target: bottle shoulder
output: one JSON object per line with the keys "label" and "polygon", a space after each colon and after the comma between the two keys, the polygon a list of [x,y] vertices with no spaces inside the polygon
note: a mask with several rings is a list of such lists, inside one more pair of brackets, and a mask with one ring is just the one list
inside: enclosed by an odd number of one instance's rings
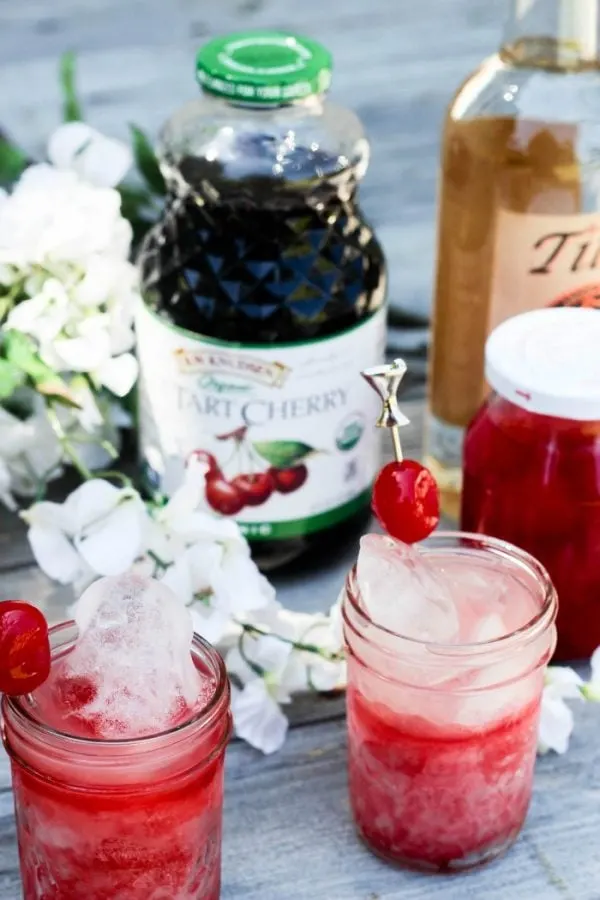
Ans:
{"label": "bottle shoulder", "polygon": [[177,167],[182,159],[203,159],[223,166],[231,178],[243,177],[249,174],[291,178],[303,177],[349,168],[354,169],[356,177],[361,178],[369,163],[369,146],[361,122],[354,112],[322,98],[315,97],[301,103],[280,107],[262,107],[232,104],[223,99],[204,94],[179,110],[167,121],[159,136],[159,155],[166,167]]}
{"label": "bottle shoulder", "polygon": [[593,69],[578,71],[550,70],[534,66],[516,65],[500,53],[496,53],[483,61],[477,69],[468,76],[458,89],[448,109],[448,118],[455,121],[497,117],[579,125],[600,122],[600,71]]}

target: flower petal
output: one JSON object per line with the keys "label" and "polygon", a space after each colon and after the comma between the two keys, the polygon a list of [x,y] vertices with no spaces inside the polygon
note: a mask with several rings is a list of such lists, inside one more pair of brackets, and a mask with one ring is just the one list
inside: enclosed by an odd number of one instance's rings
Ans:
{"label": "flower petal", "polygon": [[347,680],[347,667],[345,661],[335,662],[323,659],[313,654],[313,659],[308,666],[310,684],[316,690],[322,692],[327,692],[341,689],[345,687]]}
{"label": "flower petal", "polygon": [[591,682],[598,682],[600,685],[600,646],[594,652],[591,657],[590,661],[591,671]]}
{"label": "flower petal", "polygon": [[55,341],[54,350],[60,359],[63,370],[70,370],[76,372],[88,372],[97,370],[109,360],[110,346],[108,332],[97,331],[92,334],[71,338],[62,338]]}
{"label": "flower petal", "polygon": [[63,584],[69,584],[75,581],[82,573],[83,568],[80,557],[64,533],[57,529],[42,525],[32,525],[28,532],[28,538],[36,560],[41,569],[51,578]]}
{"label": "flower petal", "polygon": [[84,275],[73,291],[73,298],[76,303],[86,308],[96,308],[106,303],[109,296],[114,289],[117,278],[123,264],[120,260],[100,254],[96,254],[89,257]]}
{"label": "flower petal", "polygon": [[124,397],[131,390],[135,383],[138,375],[138,365],[137,361],[133,355],[129,353],[107,359],[96,369],[95,373],[99,381],[110,391],[118,397]]}
{"label": "flower petal", "polygon": [[[228,652],[226,661],[228,670],[236,675],[245,683],[267,674],[273,677],[274,681],[278,682],[280,677],[287,665],[292,651],[292,645],[273,634],[263,635],[257,635],[247,632],[242,635],[237,645]],[[303,686],[306,687],[306,679]]]}
{"label": "flower petal", "polygon": [[180,557],[173,562],[159,580],[166,584],[181,601],[186,606],[192,603],[193,599],[192,573],[189,559],[184,553]]}
{"label": "flower petal", "polygon": [[235,730],[237,735],[252,746],[266,754],[274,753],[282,747],[287,733],[288,721],[277,703],[268,692],[264,679],[258,678],[245,685],[244,689],[232,691],[232,710]]}
{"label": "flower petal", "polygon": [[219,601],[228,606],[233,614],[239,614],[264,607],[274,600],[275,590],[265,577],[260,573],[254,562],[246,553],[235,548],[230,548],[226,550],[220,570],[213,575],[211,583],[214,592]]}
{"label": "flower petal", "polygon": [[142,551],[142,538],[143,530],[140,503],[132,498],[123,501],[110,514],[86,527],[75,539],[75,546],[87,564],[100,575],[118,575],[128,570]]}
{"label": "flower petal", "polygon": [[215,538],[219,526],[212,528],[212,524],[218,522],[218,518],[199,513],[192,517],[205,491],[205,475],[208,469],[207,465],[197,460],[191,460],[189,465],[185,466],[174,458],[168,458],[163,479],[163,489],[171,494],[169,501],[161,511],[160,517],[167,527],[191,541]]}
{"label": "flower petal", "polygon": [[194,626],[194,631],[199,634],[214,645],[219,644],[224,637],[231,631],[231,622],[230,617],[227,611],[222,609],[211,607],[207,607],[201,603],[195,603],[191,608]]}
{"label": "flower petal", "polygon": [[573,730],[574,724],[573,713],[563,699],[550,695],[546,689],[542,697],[541,710],[538,737],[541,752],[552,750],[560,754],[564,754],[568,748],[570,736]]}
{"label": "flower petal", "polygon": [[49,529],[61,531],[71,536],[75,533],[76,527],[76,522],[72,507],[66,502],[62,504],[49,501],[43,501],[34,504],[26,510],[21,512],[21,518],[31,526],[38,526]]}
{"label": "flower petal", "polygon": [[127,173],[133,162],[131,150],[125,143],[109,138],[82,122],[65,123],[53,132],[48,145],[48,157],[57,168],[72,169],[80,174],[82,178],[100,187],[112,187],[120,183]]}
{"label": "flower petal", "polygon": [[581,699],[581,688],[584,684],[583,680],[571,667],[561,666],[548,666],[545,677],[546,691],[553,696],[559,698]]}
{"label": "flower petal", "polygon": [[116,507],[125,492],[103,479],[93,479],[84,483],[77,488],[68,496],[63,505],[65,513],[68,517],[69,523],[73,533],[78,533],[91,523],[101,519]]}

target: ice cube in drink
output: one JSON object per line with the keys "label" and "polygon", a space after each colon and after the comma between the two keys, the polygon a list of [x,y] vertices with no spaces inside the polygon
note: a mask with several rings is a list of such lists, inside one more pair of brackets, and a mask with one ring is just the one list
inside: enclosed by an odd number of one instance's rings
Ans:
{"label": "ice cube in drink", "polygon": [[21,864],[25,900],[147,900],[154,897],[175,900],[217,900],[219,893],[224,748],[230,733],[229,692],[225,668],[218,654],[193,632],[189,611],[162,584],[133,575],[99,580],[88,589],[76,606],[76,623],[64,623],[51,629],[52,661],[50,679],[29,698],[3,698],[6,746],[11,758]]}
{"label": "ice cube in drink", "polygon": [[401,545],[386,536],[372,535],[363,538],[357,566],[349,575],[343,600],[344,629],[349,658],[348,723],[350,798],[357,829],[369,846],[382,856],[416,867],[438,870],[463,869],[495,857],[514,841],[522,827],[530,801],[543,673],[555,642],[556,595],[546,573],[534,559],[507,544],[478,536],[438,534],[419,548]]}

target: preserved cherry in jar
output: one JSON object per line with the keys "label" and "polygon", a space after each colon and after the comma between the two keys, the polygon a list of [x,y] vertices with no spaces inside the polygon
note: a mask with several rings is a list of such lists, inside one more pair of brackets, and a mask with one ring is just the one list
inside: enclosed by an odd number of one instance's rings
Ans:
{"label": "preserved cherry in jar", "polygon": [[590,308],[543,309],[509,319],[492,333],[486,347],[486,379],[493,390],[468,429],[464,454],[464,487],[461,522],[462,529],[504,539],[528,551],[546,567],[557,590],[559,599],[557,659],[588,657],[600,643],[600,313]]}

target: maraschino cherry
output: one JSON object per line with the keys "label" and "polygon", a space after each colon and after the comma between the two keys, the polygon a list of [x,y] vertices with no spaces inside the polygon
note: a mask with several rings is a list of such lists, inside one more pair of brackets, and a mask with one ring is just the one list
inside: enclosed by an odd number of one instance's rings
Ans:
{"label": "maraschino cherry", "polygon": [[397,390],[407,368],[403,360],[397,359],[391,364],[365,370],[362,374],[365,379],[378,393],[383,402],[382,413],[377,422],[378,427],[389,428],[392,432],[395,460],[384,466],[375,480],[372,497],[372,509],[384,529],[393,537],[405,543],[411,544],[423,540],[433,532],[439,523],[439,494],[437,485],[430,471],[417,461],[403,458],[399,432],[401,426],[408,424],[409,420],[399,411],[397,404]]}
{"label": "maraschino cherry", "polygon": [[42,613],[36,608],[25,602],[8,600],[0,602],[0,692],[14,696],[28,694],[40,686],[48,677],[50,672],[51,656],[47,622]]}

